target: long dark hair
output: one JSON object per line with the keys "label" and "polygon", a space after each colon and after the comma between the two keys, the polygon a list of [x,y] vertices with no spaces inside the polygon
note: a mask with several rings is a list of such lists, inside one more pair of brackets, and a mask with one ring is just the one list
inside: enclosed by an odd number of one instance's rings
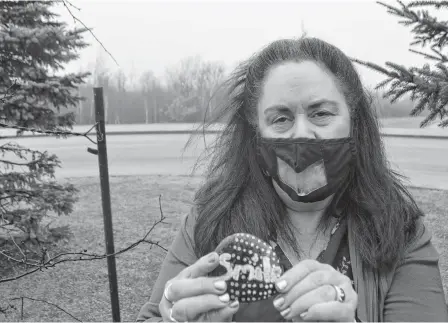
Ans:
{"label": "long dark hair", "polygon": [[228,96],[218,113],[204,125],[210,126],[224,117],[228,118],[224,130],[218,137],[212,150],[204,184],[195,194],[197,217],[194,233],[195,251],[198,257],[212,251],[224,237],[237,232],[247,232],[265,240],[275,238],[277,233],[281,233],[294,250],[298,252],[293,234],[285,213],[285,206],[278,196],[269,178],[264,175],[257,161],[257,143],[256,106],[264,76],[271,67],[286,61],[313,60],[332,74],[343,92],[351,113],[351,130],[357,149],[354,167],[345,188],[336,193],[323,218],[327,219],[339,209],[348,215],[352,225],[355,243],[365,264],[378,268],[386,268],[395,264],[403,253],[407,242],[415,230],[415,220],[423,214],[402,182],[403,177],[392,170],[387,161],[379,129],[378,119],[371,100],[349,58],[340,50],[334,46],[316,38],[302,38],[275,41],[237,67],[226,83]]}

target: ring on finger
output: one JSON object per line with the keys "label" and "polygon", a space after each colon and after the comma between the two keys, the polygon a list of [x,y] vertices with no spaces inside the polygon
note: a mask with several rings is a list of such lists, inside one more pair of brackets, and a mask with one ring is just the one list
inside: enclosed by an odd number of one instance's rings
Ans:
{"label": "ring on finger", "polygon": [[340,287],[335,285],[331,285],[335,290],[336,294],[335,297],[335,301],[342,303],[345,301],[346,295],[344,289]]}
{"label": "ring on finger", "polygon": [[166,300],[172,304],[174,304],[174,301],[171,300],[168,295],[169,293],[169,288],[170,288],[172,284],[170,281],[166,286],[164,290],[164,293],[163,294]]}
{"label": "ring on finger", "polygon": [[173,322],[178,323],[178,322],[177,320],[173,318],[172,313],[173,315],[173,308],[170,308],[169,313],[169,318],[171,322]]}
{"label": "ring on finger", "polygon": [[[171,322],[179,323],[181,322],[179,322],[175,319],[173,317],[173,308],[170,308],[169,314],[169,318]],[[184,323],[188,323],[186,320]]]}

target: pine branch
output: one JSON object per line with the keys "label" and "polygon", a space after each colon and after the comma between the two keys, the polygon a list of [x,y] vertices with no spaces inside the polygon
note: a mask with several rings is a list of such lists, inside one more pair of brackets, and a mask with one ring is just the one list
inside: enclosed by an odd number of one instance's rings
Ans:
{"label": "pine branch", "polygon": [[407,26],[415,25],[412,30],[414,36],[414,40],[410,45],[415,45],[419,44],[424,46],[428,43],[434,43],[432,45],[440,48],[448,43],[448,28],[447,23],[438,21],[435,17],[431,17],[427,11],[422,11],[416,12],[410,9],[410,5],[406,5],[402,2],[397,0],[397,1],[401,8],[394,7],[379,1],[376,2],[386,8],[388,13],[405,19],[398,22],[401,24]]}
{"label": "pine branch", "polygon": [[370,68],[376,71],[388,76],[392,78],[394,78],[398,77],[398,74],[388,70],[376,64],[370,62],[366,62],[355,58],[350,58],[352,61]]}
{"label": "pine branch", "polygon": [[436,8],[436,9],[445,8],[445,7],[448,8],[448,1],[443,1],[439,0],[435,1],[431,1],[427,0],[428,1],[413,1],[407,4],[409,5],[406,5],[410,8],[413,7],[432,6]]}
{"label": "pine branch", "polygon": [[[420,43],[424,45],[427,43],[434,43],[431,47],[432,54],[410,49],[411,52],[421,55],[426,59],[437,62],[432,70],[428,63],[421,68],[413,67],[407,68],[404,66],[391,62],[386,62],[384,67],[369,62],[365,62],[357,59],[351,59],[355,62],[388,77],[376,85],[375,89],[388,88],[383,94],[383,97],[389,99],[391,103],[395,102],[406,94],[410,94],[411,99],[418,102],[411,112],[411,116],[415,116],[427,109],[430,113],[421,124],[421,127],[425,127],[437,117],[441,120],[448,115],[446,108],[448,104],[448,68],[446,64],[448,61],[448,56],[442,53],[442,48],[448,44],[448,22],[441,22],[430,16],[427,11],[423,11],[415,12],[409,8],[414,7],[432,5],[438,8],[447,7],[448,1],[437,2],[429,1],[415,1],[411,4],[405,5],[402,1],[397,1],[400,7],[396,7],[380,2],[377,3],[387,8],[387,12],[404,19],[399,23],[407,25],[414,25],[412,32],[415,40],[412,44]],[[438,126],[444,126],[447,124],[444,120]]]}
{"label": "pine branch", "polygon": [[444,55],[441,54],[439,57],[426,53],[412,49],[409,49],[409,51],[414,53],[417,54],[421,55],[427,59],[434,60],[440,62],[448,62],[448,57]]}
{"label": "pine branch", "polygon": [[16,80],[14,80],[12,84],[8,87],[3,95],[4,96],[0,98],[0,103],[2,103],[11,98],[12,98],[15,93],[15,92],[19,86]]}

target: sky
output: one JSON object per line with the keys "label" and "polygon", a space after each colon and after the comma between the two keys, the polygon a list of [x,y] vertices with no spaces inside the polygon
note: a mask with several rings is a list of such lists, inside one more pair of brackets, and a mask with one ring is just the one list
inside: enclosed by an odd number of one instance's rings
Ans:
{"label": "sky", "polygon": [[[387,60],[406,66],[421,66],[425,59],[408,51],[412,36],[410,29],[397,23],[399,19],[387,13],[387,9],[370,0],[335,1],[299,1],[216,1],[212,0],[200,1],[103,0],[71,0],[72,4],[81,10],[70,7],[73,14],[92,30],[95,35],[118,62],[118,67],[93,37],[89,34],[84,38],[93,45],[80,51],[80,59],[66,67],[68,71],[92,71],[96,60],[100,59],[106,67],[112,71],[120,69],[131,78],[137,79],[142,72],[151,70],[159,77],[163,77],[166,69],[176,65],[181,60],[189,56],[199,55],[205,60],[222,62],[230,70],[240,61],[245,59],[269,43],[277,39],[299,37],[304,30],[310,36],[320,38],[337,46],[349,56],[383,65]],[[357,67],[365,86],[372,87],[385,77],[364,67]],[[66,8],[58,5],[53,11],[59,14],[71,27],[76,26],[81,27],[80,22],[74,22]],[[386,4],[396,5],[397,1],[383,0]]]}

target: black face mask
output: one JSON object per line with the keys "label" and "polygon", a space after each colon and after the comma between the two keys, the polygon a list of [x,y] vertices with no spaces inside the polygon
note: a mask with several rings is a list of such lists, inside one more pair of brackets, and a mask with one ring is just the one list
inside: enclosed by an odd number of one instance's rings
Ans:
{"label": "black face mask", "polygon": [[320,139],[298,138],[293,139],[267,138],[260,138],[258,145],[258,159],[262,170],[275,180],[278,185],[293,201],[309,203],[324,200],[342,187],[350,172],[356,151],[353,139],[350,137],[334,139]]}

